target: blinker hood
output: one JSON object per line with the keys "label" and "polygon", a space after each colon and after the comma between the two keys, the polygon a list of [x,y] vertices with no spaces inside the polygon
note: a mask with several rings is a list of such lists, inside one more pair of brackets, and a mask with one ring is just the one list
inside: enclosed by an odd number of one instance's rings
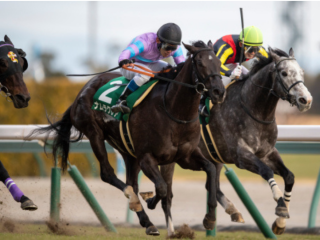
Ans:
{"label": "blinker hood", "polygon": [[0,74],[0,82],[9,76],[13,75],[13,74],[21,72],[21,73],[27,69],[28,64],[26,59],[24,59],[24,64],[23,69],[21,66],[19,62],[19,54],[17,50],[10,44],[2,44],[4,45],[0,45],[0,58],[3,58],[7,60],[8,65],[8,69],[4,72]]}

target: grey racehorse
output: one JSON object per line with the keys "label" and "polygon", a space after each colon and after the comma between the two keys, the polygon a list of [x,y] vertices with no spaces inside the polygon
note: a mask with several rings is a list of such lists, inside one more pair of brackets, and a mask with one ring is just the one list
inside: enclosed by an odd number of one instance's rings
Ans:
{"label": "grey racehorse", "polygon": [[[275,146],[277,138],[277,125],[275,121],[275,112],[277,104],[280,98],[295,106],[302,112],[309,110],[312,103],[312,97],[304,84],[304,73],[294,57],[294,52],[290,48],[289,55],[282,51],[269,48],[269,58],[261,57],[244,80],[235,82],[227,90],[227,95],[224,103],[211,107],[209,126],[220,156],[224,163],[231,163],[242,169],[246,169],[259,175],[269,183],[274,199],[277,203],[276,212],[277,217],[272,226],[274,233],[281,234],[285,231],[286,218],[289,218],[289,206],[294,180],[294,175],[284,164]],[[167,198],[162,200],[162,207],[165,212],[169,236],[174,232],[170,209],[172,201],[172,178],[175,164],[170,165],[161,166],[161,172],[167,184]],[[231,221],[244,222],[240,213],[235,207],[232,202],[228,200],[220,190],[219,181],[220,172],[223,164],[215,162],[217,171],[217,199],[227,213],[231,215]],[[280,175],[284,179],[285,185],[284,194],[279,188],[274,179],[274,174]],[[200,148],[207,159],[212,159],[203,141],[201,139]]]}

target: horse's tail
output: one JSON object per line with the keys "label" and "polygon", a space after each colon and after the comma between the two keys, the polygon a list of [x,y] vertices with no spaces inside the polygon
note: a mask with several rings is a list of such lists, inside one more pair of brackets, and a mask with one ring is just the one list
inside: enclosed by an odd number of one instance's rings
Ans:
{"label": "horse's tail", "polygon": [[47,119],[49,123],[49,126],[36,129],[30,134],[32,135],[35,133],[46,134],[45,142],[45,146],[48,145],[48,141],[50,133],[53,132],[55,133],[54,140],[52,146],[52,152],[55,159],[61,158],[61,163],[62,171],[68,168],[67,167],[68,158],[70,146],[70,142],[78,142],[83,138],[84,134],[80,132],[76,133],[79,134],[75,140],[70,140],[71,133],[78,130],[72,128],[72,124],[70,115],[71,109],[71,105],[63,115],[62,119],[56,122],[52,123],[49,118],[47,114],[46,115]]}

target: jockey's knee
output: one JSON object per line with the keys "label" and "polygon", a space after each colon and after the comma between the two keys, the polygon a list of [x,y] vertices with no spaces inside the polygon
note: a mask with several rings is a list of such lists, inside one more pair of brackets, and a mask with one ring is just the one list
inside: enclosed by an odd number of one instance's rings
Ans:
{"label": "jockey's knee", "polygon": [[136,75],[133,79],[134,82],[140,87],[144,84],[150,80],[150,77],[145,75]]}

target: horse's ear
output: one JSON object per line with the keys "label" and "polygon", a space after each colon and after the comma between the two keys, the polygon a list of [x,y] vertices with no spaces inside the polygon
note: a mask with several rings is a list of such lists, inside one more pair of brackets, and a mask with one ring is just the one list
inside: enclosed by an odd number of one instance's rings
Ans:
{"label": "horse's ear", "polygon": [[195,49],[197,48],[191,45],[185,44],[182,42],[182,43],[187,50],[192,54],[195,52],[196,52],[197,49]]}
{"label": "horse's ear", "polygon": [[13,45],[13,44],[10,39],[6,34],[4,38],[4,39],[6,43],[8,43],[12,45]]}
{"label": "horse's ear", "polygon": [[208,45],[209,48],[213,49],[213,45],[211,41],[212,40],[209,40],[207,45]]}
{"label": "horse's ear", "polygon": [[289,56],[293,58],[294,58],[294,52],[292,48],[290,48],[289,52]]}
{"label": "horse's ear", "polygon": [[280,62],[280,57],[275,53],[274,52],[272,48],[270,47],[268,48],[269,52],[269,53],[273,59],[273,61],[277,63],[279,60]]}

